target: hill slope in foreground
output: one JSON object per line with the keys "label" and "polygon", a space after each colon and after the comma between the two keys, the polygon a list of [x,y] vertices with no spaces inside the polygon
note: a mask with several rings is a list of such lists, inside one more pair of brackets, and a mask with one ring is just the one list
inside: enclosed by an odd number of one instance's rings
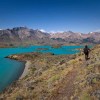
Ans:
{"label": "hill slope in foreground", "polygon": [[[24,76],[21,77],[18,81],[14,83],[7,89],[2,93],[0,94],[0,98],[4,99],[5,100],[100,100],[100,44],[92,49],[90,55],[90,59],[87,61],[85,61],[84,56],[83,54],[79,54],[68,56],[67,55],[57,56],[49,54],[27,53],[29,54],[13,55],[9,57],[11,58],[20,60],[22,59],[28,61],[28,68],[26,69],[26,73],[24,72]],[[26,74],[28,75],[25,76],[25,73]],[[28,74],[27,72],[28,70]]]}

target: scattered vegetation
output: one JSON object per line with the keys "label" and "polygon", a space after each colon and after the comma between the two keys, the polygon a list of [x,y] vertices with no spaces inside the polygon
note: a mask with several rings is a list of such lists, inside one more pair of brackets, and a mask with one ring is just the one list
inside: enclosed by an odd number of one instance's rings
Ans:
{"label": "scattered vegetation", "polygon": [[60,55],[58,56],[50,54],[32,53],[17,55],[16,56],[14,55],[10,56],[12,59],[15,58],[19,60],[23,59],[24,61],[28,60],[32,62],[32,63],[29,69],[29,74],[24,77],[24,78],[17,81],[14,86],[10,86],[7,90],[0,94],[1,99],[8,100],[100,100],[100,56],[100,45],[94,47],[91,52],[90,55],[90,59],[86,61],[85,62],[84,56],[82,53],[75,55]]}

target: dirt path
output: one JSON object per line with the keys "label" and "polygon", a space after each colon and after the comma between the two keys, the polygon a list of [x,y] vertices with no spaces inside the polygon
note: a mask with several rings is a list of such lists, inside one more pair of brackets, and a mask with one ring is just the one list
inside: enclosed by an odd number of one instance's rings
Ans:
{"label": "dirt path", "polygon": [[56,95],[55,95],[48,100],[71,100],[71,97],[74,93],[75,88],[74,83],[75,79],[77,75],[77,71],[75,70],[74,70],[70,72],[69,73],[66,77],[62,83],[63,85],[55,92],[57,92]]}

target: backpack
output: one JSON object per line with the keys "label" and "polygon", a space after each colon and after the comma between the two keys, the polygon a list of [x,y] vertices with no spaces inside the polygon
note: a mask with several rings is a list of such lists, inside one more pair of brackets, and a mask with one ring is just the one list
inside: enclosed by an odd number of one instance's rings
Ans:
{"label": "backpack", "polygon": [[88,48],[84,48],[84,52],[85,54],[89,52],[88,50],[90,50]]}

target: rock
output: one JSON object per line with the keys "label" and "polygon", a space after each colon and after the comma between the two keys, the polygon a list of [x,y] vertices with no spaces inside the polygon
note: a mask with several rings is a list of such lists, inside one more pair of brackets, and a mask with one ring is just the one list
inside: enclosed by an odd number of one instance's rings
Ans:
{"label": "rock", "polygon": [[64,60],[60,61],[59,65],[60,64],[61,65],[65,63],[65,61]]}
{"label": "rock", "polygon": [[38,81],[34,80],[30,81],[24,84],[25,87],[29,90],[33,90],[36,85],[37,85]]}
{"label": "rock", "polygon": [[12,91],[13,91],[10,87],[7,91],[8,94],[12,93]]}
{"label": "rock", "polygon": [[79,61],[82,61],[82,59],[79,59]]}
{"label": "rock", "polygon": [[87,78],[87,83],[90,85],[94,84],[98,81],[100,81],[100,74],[90,74]]}
{"label": "rock", "polygon": [[94,97],[98,98],[98,100],[100,100],[100,88],[99,90],[95,90],[92,94],[92,96],[96,96]]}
{"label": "rock", "polygon": [[20,96],[20,95],[16,97],[16,100],[24,100],[23,96]]}
{"label": "rock", "polygon": [[30,90],[33,90],[34,88],[34,86],[28,86],[29,91]]}
{"label": "rock", "polygon": [[40,70],[36,70],[34,73],[34,76],[40,76],[42,73],[42,69],[38,69]]}

